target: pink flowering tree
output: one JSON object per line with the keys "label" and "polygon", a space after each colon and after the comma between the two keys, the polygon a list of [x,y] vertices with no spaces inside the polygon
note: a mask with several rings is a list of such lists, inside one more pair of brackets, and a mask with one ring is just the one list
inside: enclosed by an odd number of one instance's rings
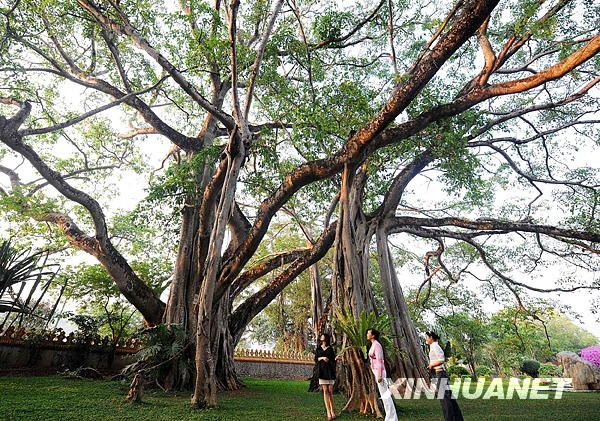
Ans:
{"label": "pink flowering tree", "polygon": [[590,346],[592,347],[588,347],[581,350],[580,354],[582,358],[588,361],[596,366],[600,368],[600,346]]}

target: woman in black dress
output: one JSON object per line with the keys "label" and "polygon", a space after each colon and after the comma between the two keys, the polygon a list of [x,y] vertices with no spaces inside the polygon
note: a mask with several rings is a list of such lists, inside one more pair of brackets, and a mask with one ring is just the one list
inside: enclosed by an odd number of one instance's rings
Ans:
{"label": "woman in black dress", "polygon": [[320,336],[320,342],[315,351],[315,356],[314,360],[318,367],[319,381],[323,391],[324,401],[327,412],[327,419],[330,420],[337,418],[334,410],[333,397],[333,386],[335,382],[336,374],[336,361],[342,357],[336,357],[335,353],[330,343],[330,337],[327,333]]}

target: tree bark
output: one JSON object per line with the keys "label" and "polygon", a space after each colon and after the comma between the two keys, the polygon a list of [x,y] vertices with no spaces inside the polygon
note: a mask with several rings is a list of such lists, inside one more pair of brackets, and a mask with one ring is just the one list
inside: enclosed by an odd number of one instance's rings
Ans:
{"label": "tree bark", "polygon": [[198,207],[186,204],[182,212],[182,219],[180,231],[180,240],[175,265],[173,277],[170,288],[168,301],[163,320],[168,324],[180,324],[187,330],[193,331],[195,324],[195,316],[193,310],[194,298],[198,292],[198,286],[196,282],[198,278],[196,271],[197,263],[195,260],[195,250],[197,246],[198,236]]}
{"label": "tree bark", "polygon": [[[358,318],[361,312],[371,312],[375,310],[374,301],[368,276],[369,264],[369,244],[373,233],[361,208],[363,190],[366,179],[365,172],[350,165],[346,165],[342,174],[339,205],[339,215],[336,235],[334,264],[332,281],[334,317],[336,313],[346,314],[351,311],[353,317]],[[357,411],[361,414],[373,414],[380,417],[383,409],[378,402],[378,394],[373,376],[359,350],[351,347],[344,355],[337,382],[346,395],[348,399],[342,411]],[[342,342],[343,347],[349,346],[348,338],[344,335]]]}
{"label": "tree bark", "polygon": [[[180,231],[180,241],[172,280],[169,293],[169,297],[163,319],[163,323],[180,325],[190,336],[191,341],[196,323],[194,300],[198,293],[198,279],[200,278],[196,272],[197,264],[195,259],[198,235],[198,208],[194,206],[185,206],[182,212],[182,219]],[[180,390],[191,388],[191,378],[183,369],[179,358],[168,364],[165,377],[161,382],[166,390]],[[191,351],[185,353],[181,358],[188,359],[189,364],[193,364],[193,353]]]}
{"label": "tree bark", "polygon": [[236,390],[244,386],[237,374],[235,369],[234,356],[235,347],[237,344],[230,329],[229,322],[230,316],[232,312],[232,301],[228,292],[220,300],[215,311],[212,337],[214,340],[212,352],[216,357],[216,363],[215,372],[217,387],[220,390]]}
{"label": "tree bark", "polygon": [[[208,245],[206,227],[208,223],[201,224],[201,211],[205,192],[215,172],[215,163],[207,157],[198,171],[194,174],[195,184],[194,191],[186,193],[182,215],[180,231],[180,240],[167,304],[163,318],[163,322],[167,324],[177,324],[183,327],[190,337],[190,341],[194,341],[197,322],[197,305],[202,276],[200,270],[202,266],[199,260],[206,256]],[[191,379],[182,369],[178,361],[174,361],[170,365],[163,383],[167,390],[192,388]],[[209,113],[198,136],[198,142],[206,146],[212,145],[217,137],[216,119]],[[221,84],[217,78],[212,80],[212,91],[211,102],[221,108],[229,88],[229,83]],[[194,357],[191,352],[184,355],[189,361],[189,365],[194,365]],[[191,150],[186,153],[186,159],[191,160],[198,152]],[[217,199],[211,195],[209,201]],[[211,208],[215,205],[204,207]]]}
{"label": "tree bark", "polygon": [[358,170],[354,166],[346,165],[342,175],[339,206],[339,216],[334,247],[335,252],[332,282],[334,308],[344,314],[349,308],[355,318],[363,311],[370,312],[375,310],[374,299],[368,278],[369,254],[369,244],[373,233],[361,208],[363,191],[366,175],[362,170]]}
{"label": "tree bark", "polygon": [[312,328],[315,339],[318,343],[318,335],[320,335],[322,328],[321,324],[323,313],[323,309],[321,285],[320,271],[319,270],[318,263],[311,265],[309,269],[310,282],[311,286],[311,312]]}
{"label": "tree bark", "polygon": [[232,212],[234,201],[234,197],[240,169],[245,156],[245,144],[248,139],[235,128],[231,133],[227,148],[226,155],[227,166],[225,173],[218,205],[215,214],[213,227],[208,245],[208,254],[206,259],[198,259],[203,266],[204,276],[202,282],[198,303],[198,312],[196,332],[196,373],[194,391],[191,402],[192,408],[207,408],[216,407],[216,393],[217,389],[216,372],[216,357],[211,346],[213,342],[211,335],[213,322],[218,324],[222,321],[213,318],[213,301],[217,278],[221,268],[222,258],[222,249],[226,227]]}
{"label": "tree bark", "polygon": [[347,351],[344,355],[344,364],[342,366],[342,374],[338,380],[343,382],[342,388],[345,392],[348,400],[341,411],[357,411],[361,414],[371,414],[379,418],[383,416],[383,408],[380,402],[377,388],[374,376],[364,360],[362,354],[359,350],[353,348]]}
{"label": "tree bark", "polygon": [[429,379],[429,374],[426,369],[426,360],[413,323],[411,319],[405,298],[393,264],[393,258],[389,249],[387,229],[384,223],[380,223],[377,228],[376,233],[377,248],[379,259],[380,274],[387,312],[391,315],[392,324],[391,324],[395,345],[401,352],[390,362],[392,367],[392,375],[397,378],[420,378]]}

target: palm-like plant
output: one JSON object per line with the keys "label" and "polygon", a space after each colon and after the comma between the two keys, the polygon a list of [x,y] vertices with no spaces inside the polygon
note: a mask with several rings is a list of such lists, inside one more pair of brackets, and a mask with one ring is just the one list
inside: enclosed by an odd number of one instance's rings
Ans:
{"label": "palm-like plant", "polygon": [[[5,312],[29,313],[35,306],[30,307],[30,303],[34,292],[44,280],[48,280],[42,287],[42,295],[46,292],[52,279],[56,274],[55,270],[47,270],[46,262],[48,255],[47,251],[32,252],[29,250],[20,251],[10,245],[10,240],[6,240],[0,246],[0,313]],[[25,301],[20,298],[25,287],[25,282],[34,281],[30,291]],[[19,290],[15,292],[15,287],[21,283]],[[42,265],[39,261],[44,258]],[[45,278],[50,275],[50,279]],[[36,305],[40,302],[37,300]]]}
{"label": "palm-like plant", "polygon": [[121,372],[124,377],[130,377],[140,372],[154,378],[160,377],[161,371],[169,370],[168,363],[175,362],[179,367],[179,372],[183,374],[182,384],[187,384],[193,373],[193,362],[184,355],[191,343],[191,338],[181,326],[176,324],[161,324],[154,327],[146,329],[138,333],[135,337],[143,338],[144,342],[143,346],[137,353],[132,356],[135,360],[132,364],[127,365]]}
{"label": "palm-like plant", "polygon": [[354,348],[362,351],[364,357],[367,355],[367,347],[369,342],[366,338],[367,330],[371,328],[378,330],[382,333],[379,340],[389,356],[397,354],[401,351],[396,347],[392,336],[384,334],[391,331],[391,319],[389,315],[385,314],[378,316],[373,312],[368,312],[362,311],[357,318],[351,314],[345,315],[338,312],[334,320],[334,327],[346,336],[349,344],[342,349],[341,354],[350,348]]}
{"label": "palm-like plant", "polygon": [[389,315],[376,316],[374,312],[362,312],[356,317],[350,314],[345,315],[338,312],[333,322],[334,328],[345,336],[344,347],[341,351],[344,355],[343,373],[342,378],[344,389],[348,399],[342,411],[354,408],[359,409],[361,413],[371,412],[381,414],[377,397],[375,378],[371,373],[365,360],[368,342],[366,335],[368,329],[372,328],[382,332],[379,340],[384,348],[384,354],[391,356],[400,352],[394,344],[393,337],[385,334],[391,330],[391,319]]}

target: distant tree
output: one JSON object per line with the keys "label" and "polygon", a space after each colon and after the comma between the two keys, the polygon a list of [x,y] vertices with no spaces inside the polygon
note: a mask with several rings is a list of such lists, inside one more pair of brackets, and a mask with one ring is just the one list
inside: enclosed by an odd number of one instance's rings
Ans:
{"label": "distant tree", "polygon": [[[63,293],[66,300],[71,300],[77,307],[76,312],[69,312],[59,316],[68,319],[78,325],[84,334],[91,335],[105,335],[110,337],[114,346],[125,337],[129,336],[142,327],[142,320],[139,311],[125,299],[116,286],[107,271],[100,265],[81,264],[76,266],[69,266],[59,275],[58,284],[63,282],[66,286]],[[168,275],[164,268],[165,262],[154,261],[154,262],[132,263],[137,272],[141,274],[158,293],[165,287]]]}
{"label": "distant tree", "polygon": [[518,308],[510,307],[499,311],[491,316],[489,326],[491,338],[487,346],[488,355],[492,360],[495,366],[508,371],[517,369],[523,359],[531,359],[543,362],[554,360],[556,353],[565,350],[577,352],[584,347],[597,343],[598,339],[592,334],[574,323],[565,315],[555,310],[554,305],[542,302],[529,307],[535,316]]}
{"label": "distant tree", "polygon": [[489,341],[488,323],[486,318],[482,316],[472,316],[465,312],[460,312],[438,319],[437,324],[439,328],[438,330],[445,340],[450,340],[454,356],[464,361],[468,366],[473,376],[477,378],[477,364],[482,358],[485,353],[484,345]]}

